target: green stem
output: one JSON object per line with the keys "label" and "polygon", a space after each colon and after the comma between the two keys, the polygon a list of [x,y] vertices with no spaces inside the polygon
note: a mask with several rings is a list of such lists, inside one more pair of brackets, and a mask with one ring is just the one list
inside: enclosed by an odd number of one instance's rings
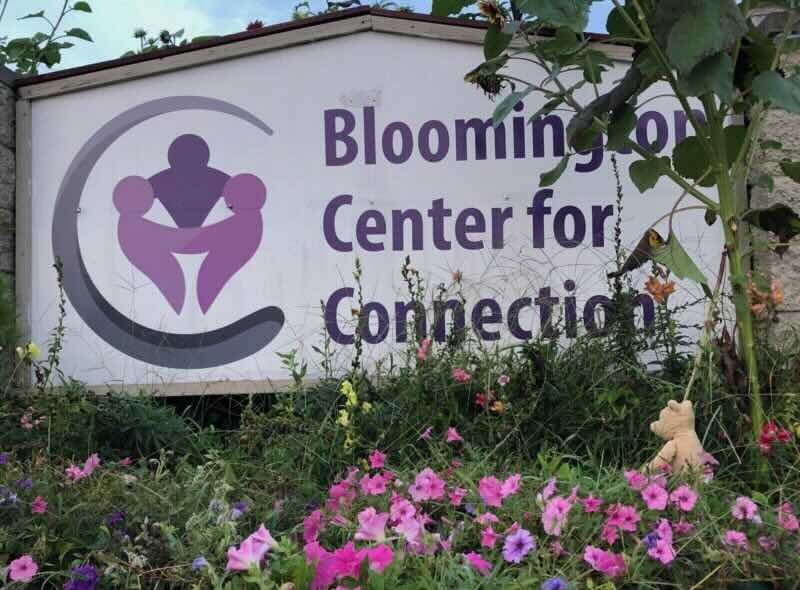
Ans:
{"label": "green stem", "polygon": [[717,161],[714,164],[717,181],[721,221],[723,225],[726,251],[728,256],[730,272],[730,278],[740,344],[746,367],[749,387],[750,407],[750,414],[754,439],[758,439],[764,420],[764,415],[760,389],[758,366],[754,337],[753,320],[747,293],[747,277],[738,233],[740,229],[739,208],[734,185],[728,166],[723,126],[724,122],[718,118],[713,100],[707,98],[704,102],[711,132],[711,139]]}

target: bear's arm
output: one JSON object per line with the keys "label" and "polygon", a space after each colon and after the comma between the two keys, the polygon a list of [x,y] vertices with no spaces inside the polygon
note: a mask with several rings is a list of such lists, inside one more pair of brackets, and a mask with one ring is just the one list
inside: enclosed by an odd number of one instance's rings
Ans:
{"label": "bear's arm", "polygon": [[662,448],[657,455],[651,462],[649,465],[650,472],[662,472],[665,465],[672,467],[671,466],[677,451],[677,447],[674,440],[669,440]]}

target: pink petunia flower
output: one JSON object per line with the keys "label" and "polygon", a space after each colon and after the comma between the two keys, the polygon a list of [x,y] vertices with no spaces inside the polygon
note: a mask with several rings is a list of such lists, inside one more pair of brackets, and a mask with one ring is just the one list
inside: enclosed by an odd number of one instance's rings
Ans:
{"label": "pink petunia flower", "polygon": [[418,518],[409,518],[402,521],[394,527],[394,530],[402,535],[406,540],[406,542],[413,546],[421,543],[422,539],[423,525],[419,522]]}
{"label": "pink petunia flower", "polygon": [[658,540],[653,547],[648,550],[648,554],[652,559],[660,561],[664,565],[669,565],[675,558],[676,554],[672,543],[662,540]]}
{"label": "pink petunia flower", "polygon": [[613,578],[625,573],[627,567],[622,555],[602,550],[589,544],[585,549],[583,557],[584,561],[590,565],[593,569]]}
{"label": "pink petunia flower", "polygon": [[124,466],[129,466],[133,463],[130,457],[125,457],[119,461],[119,465]]}
{"label": "pink petunia flower", "polygon": [[762,535],[757,538],[757,542],[763,551],[768,552],[774,551],[778,545],[777,541],[771,537]]}
{"label": "pink petunia flower", "polygon": [[652,482],[641,491],[641,495],[648,509],[653,510],[665,510],[669,496],[669,495],[665,489],[659,485]]}
{"label": "pink petunia flower", "polygon": [[31,556],[26,554],[12,561],[9,566],[9,577],[11,581],[22,582],[26,583],[30,582],[38,571],[38,564],[33,560]]}
{"label": "pink petunia flower", "polygon": [[332,560],[337,579],[347,577],[358,578],[361,565],[367,554],[367,549],[356,551],[352,542],[349,543],[333,552]]}
{"label": "pink petunia flower", "polygon": [[368,549],[367,553],[367,557],[370,569],[382,574],[386,567],[390,565],[393,560],[394,555],[392,549],[384,544],[380,544],[373,548]]}
{"label": "pink petunia flower", "polygon": [[616,504],[609,508],[607,512],[609,516],[608,520],[608,524],[619,528],[624,531],[633,532],[637,531],[637,523],[642,519],[635,507],[628,505]]}
{"label": "pink petunia flower", "polygon": [[499,376],[497,380],[497,384],[501,387],[505,386],[509,383],[510,379],[508,375],[504,374],[503,374]]}
{"label": "pink petunia flower", "polygon": [[461,368],[454,368],[452,371],[452,377],[456,382],[460,383],[465,384],[470,382],[472,378],[471,374]]}
{"label": "pink petunia flower", "polygon": [[681,520],[673,524],[673,529],[675,533],[682,535],[687,535],[693,532],[695,527],[694,524],[681,519]]}
{"label": "pink petunia flower", "polygon": [[547,504],[541,518],[546,533],[555,536],[559,536],[564,525],[568,514],[572,507],[572,503],[560,496],[554,496]]}
{"label": "pink petunia flower", "polygon": [[546,501],[556,493],[557,489],[556,479],[551,477],[547,482],[542,491],[537,494],[536,499],[537,503],[543,508]]}
{"label": "pink petunia flower", "polygon": [[696,504],[699,495],[687,485],[683,484],[676,489],[670,494],[670,502],[683,512],[688,512],[692,511]]}
{"label": "pink petunia flower", "polygon": [[503,499],[502,492],[502,483],[496,478],[492,476],[480,478],[479,485],[479,493],[482,499],[488,506],[497,507],[501,507]]}
{"label": "pink petunia flower", "polygon": [[452,427],[448,427],[446,434],[446,442],[448,443],[463,442],[464,440],[462,436],[458,432],[456,428]]}
{"label": "pink petunia flower", "polygon": [[383,469],[385,465],[386,458],[387,456],[383,453],[375,449],[368,457],[369,462],[371,469]]}
{"label": "pink petunia flower", "polygon": [[497,516],[490,512],[486,512],[475,518],[475,522],[481,525],[492,523],[499,523],[500,521]]}
{"label": "pink petunia flower", "polygon": [[383,542],[385,539],[385,527],[390,515],[386,512],[378,513],[374,507],[369,507],[360,512],[357,517],[359,523],[359,527],[354,536],[355,540]]}
{"label": "pink petunia flower", "polygon": [[708,452],[700,452],[700,461],[703,466],[703,479],[706,484],[713,480],[715,467],[719,466],[719,462]]}
{"label": "pink petunia flower", "polygon": [[497,540],[501,537],[493,529],[491,525],[482,531],[480,545],[484,547],[491,549],[495,547]]}
{"label": "pink petunia flower", "polygon": [[778,525],[789,532],[794,532],[800,530],[800,524],[797,517],[794,513],[790,504],[788,503],[784,503],[779,507],[777,519]]}
{"label": "pink petunia flower", "polygon": [[416,476],[415,481],[409,488],[409,492],[415,502],[419,502],[429,500],[441,500],[444,496],[445,482],[437,476],[437,475],[431,468],[426,468]]}
{"label": "pink petunia flower", "polygon": [[67,478],[73,481],[78,481],[91,475],[100,464],[102,462],[96,453],[89,456],[85,462],[83,468],[80,468],[73,464],[64,470]]}
{"label": "pink petunia flower", "polygon": [[381,495],[385,493],[387,484],[386,479],[381,475],[377,474],[373,476],[364,475],[360,482],[360,485],[362,492],[365,496],[376,495]]}
{"label": "pink petunia flower", "polygon": [[600,507],[604,502],[604,500],[600,498],[595,498],[591,493],[588,497],[580,501],[584,507],[584,513],[593,513],[598,512]]}
{"label": "pink petunia flower", "polygon": [[500,491],[501,495],[504,499],[512,495],[516,494],[519,490],[520,483],[521,479],[521,474],[517,473],[510,476],[502,483]]}
{"label": "pink petunia flower", "polygon": [[277,545],[276,541],[272,537],[267,529],[262,524],[259,529],[248,537],[238,547],[230,547],[227,552],[228,560],[226,567],[227,571],[247,571],[253,566],[260,566],[261,561],[269,550]]}
{"label": "pink petunia flower", "polygon": [[432,427],[428,426],[420,435],[420,440],[429,441],[431,440]]}
{"label": "pink petunia flower", "polygon": [[48,504],[42,496],[37,496],[31,504],[31,512],[34,514],[44,514],[47,512]]}
{"label": "pink petunia flower", "polygon": [[478,570],[481,574],[485,576],[489,576],[492,567],[490,562],[482,558],[479,554],[474,552],[470,552],[465,555],[467,562],[474,568]]}
{"label": "pink petunia flower", "polygon": [[461,505],[463,500],[467,493],[466,489],[459,487],[457,487],[448,492],[449,501],[451,505],[457,507]]}
{"label": "pink petunia flower", "polygon": [[315,571],[315,576],[311,584],[311,590],[320,590],[324,588],[328,588],[336,579],[336,571],[332,554],[322,548],[317,541],[304,545],[304,551],[307,564],[316,564]]}
{"label": "pink petunia flower", "polygon": [[612,547],[619,537],[619,529],[615,526],[606,523],[603,528],[600,535],[601,539],[605,542]]}
{"label": "pink petunia flower", "polygon": [[648,483],[648,478],[640,472],[633,470],[625,471],[624,476],[630,488],[636,491],[642,491]]}
{"label": "pink petunia flower", "polygon": [[397,495],[397,500],[393,499],[390,506],[390,513],[392,521],[396,523],[412,518],[416,513],[416,508],[407,500]]}
{"label": "pink petunia flower", "polygon": [[746,534],[733,530],[727,530],[722,539],[723,544],[744,550],[749,550],[749,545]]}
{"label": "pink petunia flower", "polygon": [[744,496],[739,496],[735,501],[731,509],[731,512],[735,519],[746,521],[755,521],[758,517],[758,509],[756,504],[749,498]]}

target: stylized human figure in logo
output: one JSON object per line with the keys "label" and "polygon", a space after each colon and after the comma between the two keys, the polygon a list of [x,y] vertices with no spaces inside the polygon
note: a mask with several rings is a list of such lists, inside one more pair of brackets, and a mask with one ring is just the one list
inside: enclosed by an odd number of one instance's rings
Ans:
{"label": "stylized human figure in logo", "polygon": [[[208,167],[209,151],[206,142],[197,135],[181,135],[169,147],[168,157],[171,167],[148,179],[138,176],[128,176],[118,183],[113,192],[113,202],[119,212],[118,237],[121,248],[131,263],[152,280],[176,313],[180,314],[184,305],[186,289],[184,274],[175,254],[207,254],[198,273],[197,292],[200,308],[205,314],[230,278],[253,256],[260,244],[263,232],[261,209],[266,201],[266,187],[256,175],[242,174],[231,177],[221,171]],[[178,227],[168,227],[143,218],[158,197]],[[232,216],[208,226],[202,225],[220,196],[233,212]]]}

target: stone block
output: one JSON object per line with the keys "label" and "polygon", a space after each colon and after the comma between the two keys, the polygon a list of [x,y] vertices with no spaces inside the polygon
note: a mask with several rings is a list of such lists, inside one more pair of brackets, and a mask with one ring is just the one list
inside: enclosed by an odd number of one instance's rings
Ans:
{"label": "stone block", "polygon": [[13,148],[15,144],[15,99],[13,91],[7,86],[0,81],[0,145],[7,147]]}
{"label": "stone block", "polygon": [[0,183],[5,184],[15,184],[15,154],[10,148],[0,145]]}

